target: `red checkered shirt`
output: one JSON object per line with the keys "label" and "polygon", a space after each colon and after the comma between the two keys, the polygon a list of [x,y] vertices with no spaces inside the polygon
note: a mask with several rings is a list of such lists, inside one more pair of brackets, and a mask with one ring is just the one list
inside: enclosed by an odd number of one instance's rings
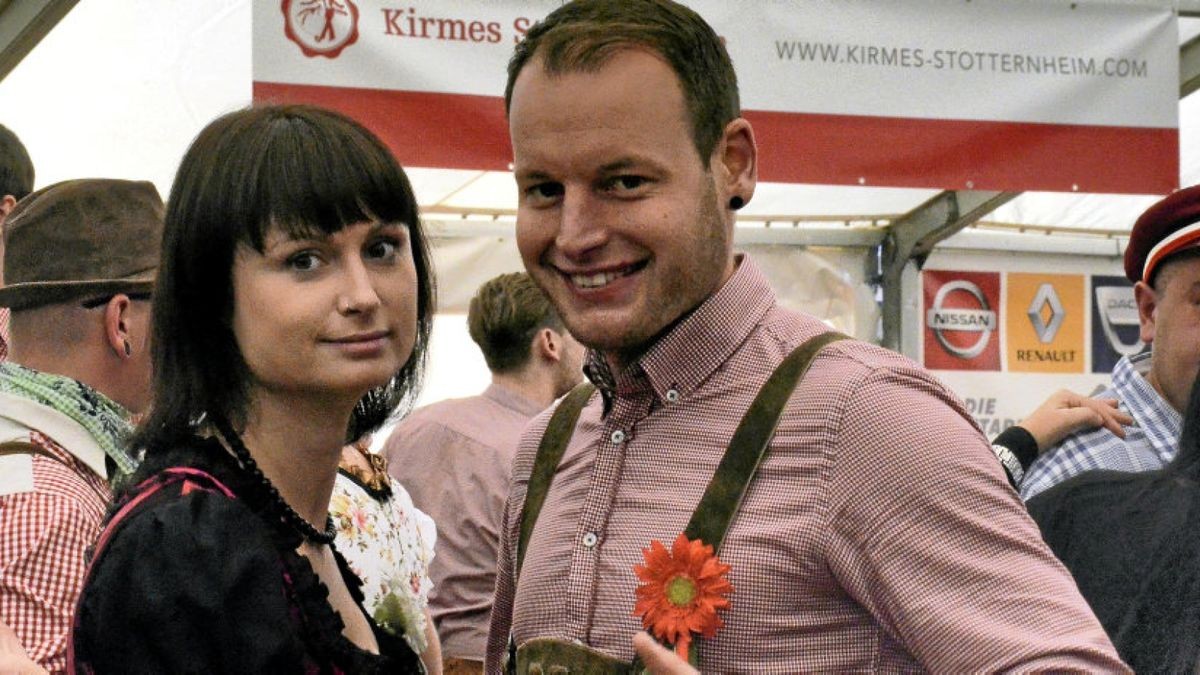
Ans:
{"label": "red checkered shirt", "polygon": [[[46,454],[0,454],[0,616],[15,632],[30,657],[51,673],[65,672],[68,635],[85,568],[85,552],[98,535],[111,493],[105,479],[94,470],[96,457],[90,466],[39,432],[31,431],[27,439]],[[103,455],[99,456],[99,469],[103,471]]]}
{"label": "red checkered shirt", "polygon": [[[788,403],[770,447],[718,553],[731,566],[732,606],[721,613],[725,624],[714,638],[697,640],[704,671],[757,673],[933,671],[963,673],[1050,669],[1127,672],[1066,570],[1048,550],[985,440],[958,399],[923,369],[897,354],[862,342],[842,341],[825,348]],[[779,308],[768,282],[747,257],[729,282],[613,381],[590,372],[601,388],[584,409],[533,532],[517,586],[513,575],[519,516],[537,447],[550,413],[536,417],[524,435],[514,466],[514,483],[506,509],[488,652],[488,672],[498,674],[510,627],[518,645],[539,636],[584,643],[621,659],[633,659],[631,636],[642,627],[633,612],[637,582],[633,568],[652,539],[670,545],[689,519],[745,410],[769,374],[795,346],[828,328],[818,320]]]}

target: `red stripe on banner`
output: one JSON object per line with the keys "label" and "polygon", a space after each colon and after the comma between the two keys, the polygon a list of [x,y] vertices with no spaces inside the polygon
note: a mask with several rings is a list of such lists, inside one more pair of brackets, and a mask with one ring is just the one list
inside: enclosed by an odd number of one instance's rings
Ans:
{"label": "red stripe on banner", "polygon": [[1099,193],[1165,194],[1179,187],[1179,134],[1177,129],[872,117],[744,111],[754,128],[759,150],[759,175],[764,181],[1012,191],[1049,191]]}
{"label": "red stripe on banner", "polygon": [[[957,189],[1148,194],[1164,194],[1179,187],[1179,134],[1177,129],[921,119],[745,111],[755,130],[759,148],[759,179],[772,182]],[[505,171],[512,157],[502,99],[497,97],[254,82],[254,101],[310,103],[345,112],[378,133],[406,166]]]}
{"label": "red stripe on banner", "polygon": [[307,103],[339,111],[356,119],[381,137],[404,166],[483,170],[508,170],[512,157],[503,99],[498,97],[270,83],[253,82],[254,102],[273,103]]}

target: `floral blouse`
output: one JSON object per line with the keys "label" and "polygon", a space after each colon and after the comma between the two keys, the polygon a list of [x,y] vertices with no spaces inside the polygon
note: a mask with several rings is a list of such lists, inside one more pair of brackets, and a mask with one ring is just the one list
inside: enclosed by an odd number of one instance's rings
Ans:
{"label": "floral blouse", "polygon": [[399,483],[387,478],[389,489],[372,489],[351,473],[341,468],[337,477],[330,505],[330,512],[337,526],[336,546],[354,572],[363,582],[364,605],[381,627],[404,637],[419,655],[428,647],[426,636],[426,610],[432,582],[429,576],[429,566],[433,556],[436,532],[433,520],[414,506],[410,496]]}

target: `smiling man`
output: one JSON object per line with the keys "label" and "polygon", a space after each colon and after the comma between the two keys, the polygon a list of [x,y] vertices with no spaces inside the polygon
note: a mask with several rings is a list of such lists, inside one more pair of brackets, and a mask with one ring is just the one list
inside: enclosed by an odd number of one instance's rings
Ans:
{"label": "smiling man", "polygon": [[[577,390],[527,428],[514,464],[514,484],[507,503],[489,642],[488,672],[497,673],[510,652],[517,672],[631,672],[632,637],[645,625],[710,672],[902,671],[987,672],[1021,669],[1124,670],[1066,571],[1047,550],[984,439],[957,398],[918,366],[891,351],[849,339],[822,346],[826,327],[818,318],[784,310],[753,260],[732,250],[734,216],[756,190],[756,146],[752,127],[740,114],[735,74],[719,36],[694,12],[668,0],[587,0],[567,3],[529,31],[510,62],[507,99],[519,197],[517,240],[526,268],[553,301],[570,332],[590,348],[586,372],[597,391]],[[817,354],[803,375],[805,352]]]}

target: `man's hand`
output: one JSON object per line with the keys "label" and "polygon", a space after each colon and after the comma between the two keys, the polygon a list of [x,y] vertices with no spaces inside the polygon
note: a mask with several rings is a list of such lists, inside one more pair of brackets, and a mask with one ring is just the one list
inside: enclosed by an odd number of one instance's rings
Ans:
{"label": "man's hand", "polygon": [[672,651],[662,646],[644,631],[636,634],[633,639],[633,644],[636,652],[646,666],[646,670],[654,675],[699,675],[699,672]]}
{"label": "man's hand", "polygon": [[21,643],[10,627],[0,620],[0,675],[47,675],[47,672],[36,663],[29,659]]}
{"label": "man's hand", "polygon": [[1088,398],[1064,389],[1054,393],[1028,417],[1020,422],[1020,426],[1029,432],[1037,442],[1039,453],[1054,446],[1065,437],[1078,431],[1103,426],[1121,438],[1125,437],[1123,426],[1135,423],[1130,415],[1118,409],[1119,400]]}

